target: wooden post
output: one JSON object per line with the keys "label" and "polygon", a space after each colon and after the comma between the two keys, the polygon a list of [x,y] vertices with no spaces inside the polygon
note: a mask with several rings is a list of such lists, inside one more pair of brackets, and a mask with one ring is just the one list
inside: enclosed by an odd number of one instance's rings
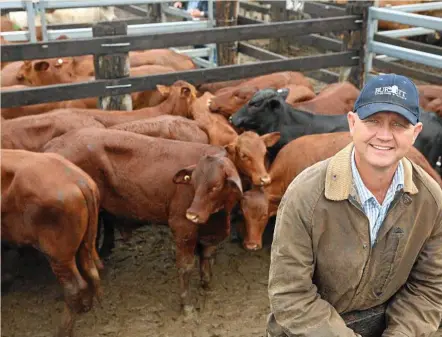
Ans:
{"label": "wooden post", "polygon": [[346,6],[346,15],[361,15],[362,27],[360,31],[347,31],[344,36],[342,51],[355,50],[359,50],[359,58],[357,66],[348,68],[344,67],[341,67],[340,74],[340,82],[348,81],[360,89],[361,89],[364,83],[365,76],[364,71],[364,63],[366,43],[368,15],[369,7],[373,5],[373,0],[366,1],[368,0],[361,1],[349,0]]}
{"label": "wooden post", "polygon": [[[286,21],[288,20],[288,12],[286,9],[286,0],[282,1],[278,0],[279,1],[272,1],[270,9],[270,16],[271,22]],[[269,49],[274,52],[279,53],[279,54],[288,52],[288,47],[289,43],[287,38],[279,38],[270,40]]]}
{"label": "wooden post", "polygon": [[147,4],[147,11],[148,11],[147,15],[152,23],[158,23],[162,22],[162,17],[161,4],[159,3],[154,3],[152,4]]}
{"label": "wooden post", "polygon": [[[128,51],[121,53],[98,55],[94,55],[95,79],[116,79],[125,78],[130,76],[130,64]],[[132,111],[132,99],[130,94],[122,94],[124,95],[105,96],[99,97],[97,105],[99,109],[106,110],[121,110]],[[127,35],[127,23],[123,22],[103,22],[97,24],[92,27],[93,37],[97,37],[121,35]]]}
{"label": "wooden post", "polygon": [[[218,27],[237,26],[237,21],[239,9],[239,0],[230,1],[218,0],[214,2],[215,8],[215,12],[216,26]],[[237,42],[229,42],[225,43],[217,44],[217,62],[219,66],[226,65],[237,64]]]}

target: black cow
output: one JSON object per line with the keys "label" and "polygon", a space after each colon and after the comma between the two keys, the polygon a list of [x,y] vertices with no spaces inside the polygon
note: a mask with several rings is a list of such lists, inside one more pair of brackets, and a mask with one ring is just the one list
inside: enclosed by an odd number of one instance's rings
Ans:
{"label": "black cow", "polygon": [[[271,160],[273,160],[280,149],[290,141],[304,135],[345,131],[349,130],[347,119],[347,115],[315,115],[310,113],[295,109],[288,104],[285,100],[289,93],[289,89],[265,89],[257,92],[250,100],[250,101],[229,118],[230,122],[237,128],[254,131],[261,135],[271,132],[279,131],[281,135],[279,142],[269,150]],[[440,156],[442,156],[442,118],[433,113],[422,111],[420,120],[424,126],[414,145],[426,158],[432,166],[436,168],[436,164]]]}
{"label": "black cow", "polygon": [[252,130],[261,135],[271,131],[272,130],[281,132],[281,139],[272,147],[268,149],[271,161],[275,158],[280,149],[289,142],[304,135],[345,131],[349,131],[349,128],[346,115],[315,115],[310,113],[295,109],[285,102],[290,90],[285,88],[280,90],[268,89],[260,90],[253,96],[247,104],[230,117],[230,121],[235,127],[247,130]]}

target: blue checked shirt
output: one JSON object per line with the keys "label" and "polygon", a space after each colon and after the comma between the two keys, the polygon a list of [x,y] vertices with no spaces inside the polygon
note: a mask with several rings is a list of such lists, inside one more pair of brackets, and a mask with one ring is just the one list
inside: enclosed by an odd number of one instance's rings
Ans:
{"label": "blue checked shirt", "polygon": [[369,220],[370,228],[370,234],[371,246],[373,247],[379,230],[384,220],[389,207],[395,196],[396,192],[403,188],[404,184],[404,170],[402,162],[400,162],[394,176],[391,184],[388,190],[382,205],[377,200],[371,192],[367,189],[362,180],[355,163],[355,151],[353,147],[351,163],[354,184],[355,184],[363,210]]}

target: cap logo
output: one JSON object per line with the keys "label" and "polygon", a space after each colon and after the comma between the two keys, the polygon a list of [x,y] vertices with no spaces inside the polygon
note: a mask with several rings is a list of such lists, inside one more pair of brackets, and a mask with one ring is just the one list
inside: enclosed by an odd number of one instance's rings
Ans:
{"label": "cap logo", "polygon": [[406,99],[406,92],[402,90],[399,89],[398,86],[395,85],[391,86],[381,87],[375,88],[375,95],[393,95],[398,97],[404,100]]}

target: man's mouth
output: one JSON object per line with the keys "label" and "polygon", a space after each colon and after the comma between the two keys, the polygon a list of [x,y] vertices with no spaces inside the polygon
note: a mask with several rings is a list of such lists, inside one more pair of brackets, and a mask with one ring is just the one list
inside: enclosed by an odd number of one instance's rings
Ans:
{"label": "man's mouth", "polygon": [[372,147],[378,150],[386,151],[394,149],[392,148],[394,147],[383,146],[375,145],[371,144]]}

